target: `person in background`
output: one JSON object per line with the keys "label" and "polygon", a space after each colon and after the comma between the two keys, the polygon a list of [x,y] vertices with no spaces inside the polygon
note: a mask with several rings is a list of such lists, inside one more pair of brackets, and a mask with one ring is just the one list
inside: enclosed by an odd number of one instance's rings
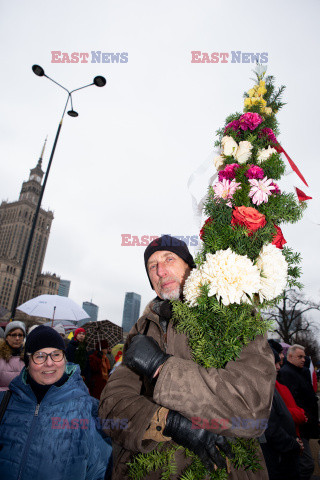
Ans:
{"label": "person in background", "polygon": [[26,335],[26,331],[24,323],[17,321],[13,321],[7,324],[4,334],[4,339],[0,339],[0,391],[8,390],[9,384],[20,372],[24,366],[23,355],[24,355],[23,348],[24,340]]}
{"label": "person in background", "polygon": [[54,328],[59,334],[60,334],[64,341],[66,347],[67,347],[70,341],[66,336],[66,332],[65,329],[61,323],[52,328]]}
{"label": "person in background", "polygon": [[[268,420],[268,427],[260,439],[260,444],[266,463],[270,480],[300,480],[298,468],[299,456],[303,451],[303,443],[296,435],[295,425],[293,419],[280,394],[276,387],[274,394],[270,416]],[[273,350],[275,361],[276,370],[280,371],[280,358],[277,352]]]}
{"label": "person in background", "polygon": [[310,448],[309,441],[310,438],[319,438],[318,401],[317,397],[313,389],[310,379],[306,377],[304,372],[305,358],[305,347],[296,344],[290,347],[287,354],[287,362],[281,369],[278,374],[278,379],[280,383],[288,387],[297,405],[303,409],[307,418],[307,422],[300,426],[301,439],[304,446],[303,454],[300,459],[299,464],[300,480],[309,480],[312,476],[314,468],[314,462]]}
{"label": "person in background", "polygon": [[285,354],[284,356],[284,354],[282,345],[277,341],[273,339],[269,339],[268,342],[271,348],[277,352],[279,356],[280,360],[280,365],[281,367],[284,363]]}
{"label": "person in background", "polygon": [[84,328],[79,328],[74,331],[74,337],[70,341],[66,349],[66,357],[68,361],[79,365],[80,367],[81,375],[87,386],[90,384],[90,375],[91,377],[89,362],[89,355],[87,351],[87,345],[85,339],[86,333]]}
{"label": "person in background", "polygon": [[112,353],[111,348],[110,346],[109,346],[106,354],[110,364],[110,369],[112,369],[115,363],[115,359]]}
{"label": "person in background", "polygon": [[91,371],[91,376],[89,389],[90,395],[100,400],[100,395],[108,380],[111,368],[109,360],[107,356],[109,345],[107,340],[102,340],[99,345],[97,341],[95,350],[89,357],[89,363]]}
{"label": "person in background", "polygon": [[7,480],[47,480],[98,480],[111,479],[106,472],[111,469],[112,457],[112,448],[107,438],[103,438],[97,427],[97,412],[98,402],[90,396],[80,374],[79,366],[67,364],[65,356],[65,346],[62,338],[53,328],[42,325],[33,331],[27,338],[24,355],[26,366],[10,385],[11,395],[0,426],[1,447],[0,452],[0,478]]}

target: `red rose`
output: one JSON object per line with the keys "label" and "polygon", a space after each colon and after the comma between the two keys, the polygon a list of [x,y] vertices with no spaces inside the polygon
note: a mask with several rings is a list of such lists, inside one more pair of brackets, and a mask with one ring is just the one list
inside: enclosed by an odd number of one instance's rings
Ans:
{"label": "red rose", "polygon": [[278,248],[281,249],[283,249],[284,244],[288,243],[287,242],[284,238],[282,233],[281,228],[274,224],[274,226],[276,230],[277,233],[274,235],[272,243],[274,245]]}
{"label": "red rose", "polygon": [[265,216],[258,211],[254,208],[250,207],[241,206],[234,208],[231,221],[231,225],[239,225],[246,226],[248,231],[249,237],[256,231],[260,228],[264,227],[266,224]]}
{"label": "red rose", "polygon": [[203,238],[204,240],[205,227],[207,224],[211,224],[213,221],[213,220],[210,216],[205,222],[203,226],[200,231],[200,238],[203,242],[204,241]]}

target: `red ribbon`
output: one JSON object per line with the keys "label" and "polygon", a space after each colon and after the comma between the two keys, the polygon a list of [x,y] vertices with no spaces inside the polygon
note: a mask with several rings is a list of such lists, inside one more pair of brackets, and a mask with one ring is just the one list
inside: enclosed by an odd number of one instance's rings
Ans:
{"label": "red ribbon", "polygon": [[295,187],[299,202],[300,201],[305,201],[311,199],[312,199],[312,197],[308,196],[301,190],[297,187]]}
{"label": "red ribbon", "polygon": [[[276,149],[278,153],[284,153],[292,169],[299,177],[308,188],[308,185],[305,179],[300,171],[296,165],[286,152],[278,142],[275,146],[275,150]],[[308,197],[308,199],[310,198],[312,197]]]}

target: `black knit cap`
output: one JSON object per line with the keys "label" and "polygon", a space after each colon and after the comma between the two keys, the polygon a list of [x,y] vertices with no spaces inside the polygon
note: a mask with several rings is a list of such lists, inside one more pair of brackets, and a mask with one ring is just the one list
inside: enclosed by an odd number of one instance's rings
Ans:
{"label": "black knit cap", "polygon": [[152,290],[153,288],[149,275],[147,265],[149,259],[152,254],[158,251],[169,251],[174,253],[187,263],[191,269],[196,266],[192,257],[185,242],[169,235],[164,235],[152,241],[147,247],[144,253],[145,266]]}
{"label": "black knit cap", "polygon": [[32,354],[39,350],[43,348],[54,348],[65,351],[65,344],[63,339],[59,333],[51,327],[43,325],[40,325],[31,332],[27,337],[25,346],[25,350],[24,361],[27,366],[29,361],[29,356],[26,354]]}
{"label": "black knit cap", "polygon": [[283,350],[283,348],[281,344],[277,341],[273,339],[269,339],[268,342],[271,348],[277,352],[278,354],[282,352]]}

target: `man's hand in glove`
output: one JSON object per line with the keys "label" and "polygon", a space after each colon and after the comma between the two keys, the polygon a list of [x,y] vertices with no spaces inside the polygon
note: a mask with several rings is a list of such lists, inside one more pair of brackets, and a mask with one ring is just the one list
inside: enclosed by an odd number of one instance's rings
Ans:
{"label": "man's hand in glove", "polygon": [[211,432],[204,429],[196,429],[192,428],[192,422],[177,412],[172,410],[170,410],[168,414],[165,427],[163,431],[163,435],[172,438],[177,444],[189,449],[199,456],[203,464],[208,470],[213,471],[215,470],[215,465],[220,468],[226,468],[226,464],[225,460],[221,455],[217,447],[229,458],[233,458],[233,454],[229,445],[225,437]]}
{"label": "man's hand in glove", "polygon": [[159,369],[170,356],[162,351],[157,342],[153,338],[144,335],[138,334],[133,339],[127,350],[125,352],[123,359],[123,363],[140,374],[146,376],[151,381],[152,381]]}

